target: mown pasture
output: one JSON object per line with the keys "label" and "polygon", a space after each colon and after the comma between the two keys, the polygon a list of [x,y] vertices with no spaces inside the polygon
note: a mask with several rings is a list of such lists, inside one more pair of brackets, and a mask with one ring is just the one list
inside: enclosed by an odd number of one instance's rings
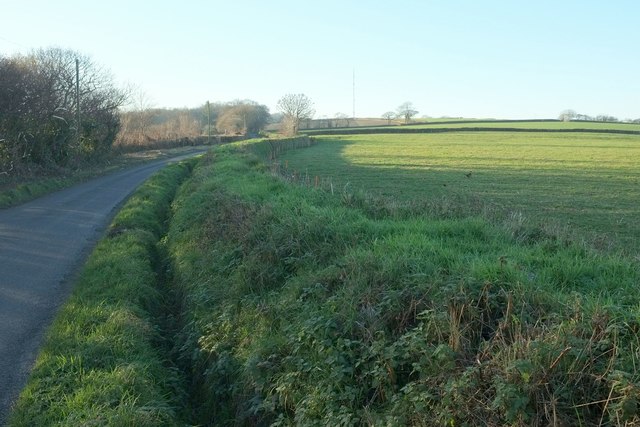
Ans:
{"label": "mown pasture", "polygon": [[397,132],[401,133],[427,130],[460,129],[464,130],[477,129],[517,130],[546,131],[551,132],[585,130],[591,132],[605,132],[640,133],[640,123],[616,122],[574,121],[546,120],[502,120],[480,119],[430,119],[426,121],[418,121],[408,124],[395,121],[391,124],[377,125],[363,125],[361,121],[349,128],[335,129],[328,129],[324,128],[305,130],[304,132],[310,134],[324,134],[328,133],[335,134],[343,131],[356,133]]}
{"label": "mown pasture", "polygon": [[488,120],[468,121],[464,120],[458,121],[453,120],[449,121],[442,121],[436,120],[429,122],[412,125],[404,126],[406,128],[449,128],[453,127],[458,128],[507,128],[526,129],[559,130],[587,129],[590,130],[619,130],[640,132],[640,124],[635,123],[605,122],[579,121],[558,121],[554,120],[544,121],[512,121]]}
{"label": "mown pasture", "polygon": [[320,178],[323,182],[330,180],[335,188],[360,190],[406,202],[448,199],[468,202],[470,211],[481,207],[504,214],[521,213],[530,220],[576,231],[593,243],[606,247],[623,248],[636,255],[640,246],[640,136],[598,133],[454,132],[438,134],[318,136],[318,144],[306,150],[292,150],[283,155],[282,164],[291,173]]}

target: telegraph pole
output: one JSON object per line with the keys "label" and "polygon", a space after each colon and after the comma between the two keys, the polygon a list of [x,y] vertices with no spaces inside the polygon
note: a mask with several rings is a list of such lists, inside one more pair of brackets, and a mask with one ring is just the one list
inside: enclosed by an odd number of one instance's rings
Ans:
{"label": "telegraph pole", "polygon": [[207,144],[211,145],[210,144],[211,142],[211,130],[210,111],[210,103],[211,102],[207,101],[207,108],[208,124],[208,128],[207,126],[208,131],[208,135]]}
{"label": "telegraph pole", "polygon": [[81,119],[80,100],[79,77],[79,60],[77,57],[75,61],[76,73],[76,117],[77,139],[79,143],[80,137],[80,131],[81,125],[80,123]]}
{"label": "telegraph pole", "polygon": [[355,68],[353,68],[353,93],[352,118],[355,122],[355,114],[356,116],[355,110],[356,106],[355,95]]}

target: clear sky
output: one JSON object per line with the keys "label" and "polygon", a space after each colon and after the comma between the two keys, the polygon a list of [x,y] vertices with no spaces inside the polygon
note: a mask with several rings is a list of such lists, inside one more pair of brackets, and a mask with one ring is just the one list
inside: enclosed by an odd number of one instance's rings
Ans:
{"label": "clear sky", "polygon": [[640,117],[640,0],[493,1],[489,0],[392,1],[212,0],[151,1],[121,0],[0,0],[0,55],[27,53],[33,49],[53,46],[78,50],[112,71],[118,82],[140,85],[157,107],[195,107],[210,101],[252,99],[276,111],[277,100],[286,93],[304,93],[314,101],[318,117],[352,112],[352,74],[355,69],[356,116],[377,117],[406,101],[412,101],[420,115],[489,118],[556,118],[564,108],[591,115],[606,114],[623,119]]}

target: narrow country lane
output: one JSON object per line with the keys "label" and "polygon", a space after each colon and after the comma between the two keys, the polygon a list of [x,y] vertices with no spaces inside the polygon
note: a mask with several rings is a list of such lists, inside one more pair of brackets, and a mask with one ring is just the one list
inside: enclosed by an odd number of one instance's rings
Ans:
{"label": "narrow country lane", "polygon": [[27,380],[43,337],[58,308],[65,300],[71,290],[74,275],[84,261],[124,199],[152,174],[170,162],[177,161],[202,152],[199,151],[167,160],[157,161],[99,178],[43,197],[20,206],[0,211],[0,425],[5,425],[12,405]]}

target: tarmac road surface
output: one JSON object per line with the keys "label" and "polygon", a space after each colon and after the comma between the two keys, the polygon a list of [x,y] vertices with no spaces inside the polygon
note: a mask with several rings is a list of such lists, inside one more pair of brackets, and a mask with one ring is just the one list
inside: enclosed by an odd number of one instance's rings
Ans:
{"label": "tarmac road surface", "polygon": [[43,197],[19,206],[0,211],[0,426],[6,423],[12,406],[27,380],[45,332],[55,315],[57,310],[70,293],[75,275],[123,201],[143,182],[152,174],[167,164],[203,152],[199,150],[182,156],[149,163],[102,177]]}

